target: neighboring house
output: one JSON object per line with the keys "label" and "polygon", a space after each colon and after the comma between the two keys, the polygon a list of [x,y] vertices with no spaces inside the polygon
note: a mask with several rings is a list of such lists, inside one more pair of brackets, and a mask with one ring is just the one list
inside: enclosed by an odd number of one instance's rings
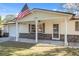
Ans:
{"label": "neighboring house", "polygon": [[9,23],[7,22],[13,22],[13,21],[15,17],[15,15],[6,15],[6,17],[4,19],[3,24],[4,22],[3,27],[3,31],[4,35],[2,36],[7,37],[8,37],[10,32],[9,33],[8,27]]}
{"label": "neighboring house", "polygon": [[3,30],[3,24],[2,26],[3,22],[1,18],[1,15],[0,17],[0,37],[2,37],[3,33],[2,34]]}
{"label": "neighboring house", "polygon": [[66,41],[72,41],[76,42],[79,41],[79,19],[74,17],[76,16],[75,15],[71,13],[56,11],[41,9],[36,8],[30,11],[32,12],[32,13],[19,20],[17,20],[17,25],[16,23],[16,19],[12,21],[9,21],[9,22],[5,24],[4,28],[4,32],[8,34],[9,37],[17,37],[19,36],[21,38],[36,39],[36,43],[39,39],[46,40],[58,40],[65,41],[66,46],[68,42]]}

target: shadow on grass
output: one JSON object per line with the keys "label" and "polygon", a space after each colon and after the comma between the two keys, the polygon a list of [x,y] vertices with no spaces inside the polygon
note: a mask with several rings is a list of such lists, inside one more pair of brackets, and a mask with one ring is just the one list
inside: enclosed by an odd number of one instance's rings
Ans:
{"label": "shadow on grass", "polygon": [[28,49],[35,45],[36,44],[26,43],[22,42],[24,43],[21,42],[18,42],[8,41],[6,42],[0,43],[0,56],[6,56],[4,55],[10,56],[8,55],[13,55],[14,52],[17,51]]}

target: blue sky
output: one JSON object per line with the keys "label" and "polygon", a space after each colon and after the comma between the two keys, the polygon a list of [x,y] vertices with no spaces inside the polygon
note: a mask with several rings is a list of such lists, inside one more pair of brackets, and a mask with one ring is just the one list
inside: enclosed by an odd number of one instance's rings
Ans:
{"label": "blue sky", "polygon": [[[14,14],[18,14],[22,8],[24,4],[25,3],[0,3],[0,15],[5,16],[3,15]],[[37,8],[41,8],[51,10],[62,10],[61,4],[57,3],[28,3],[29,10],[30,9]]]}

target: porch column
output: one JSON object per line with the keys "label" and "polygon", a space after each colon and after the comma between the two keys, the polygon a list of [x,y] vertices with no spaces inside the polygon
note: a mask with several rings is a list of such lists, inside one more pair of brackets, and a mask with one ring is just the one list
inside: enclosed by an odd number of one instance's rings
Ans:
{"label": "porch column", "polygon": [[38,20],[35,20],[35,29],[36,27],[35,36],[35,40],[37,44],[38,41]]}
{"label": "porch column", "polygon": [[64,40],[65,38],[64,42],[65,46],[68,46],[67,34],[67,30],[68,24],[67,23],[67,19],[65,19],[65,33]]}
{"label": "porch column", "polygon": [[16,20],[16,40],[17,42],[19,37],[18,28],[18,22]]}

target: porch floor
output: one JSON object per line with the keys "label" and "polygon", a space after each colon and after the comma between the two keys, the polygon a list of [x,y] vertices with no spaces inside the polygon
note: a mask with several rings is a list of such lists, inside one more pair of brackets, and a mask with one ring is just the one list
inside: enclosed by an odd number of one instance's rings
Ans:
{"label": "porch floor", "polygon": [[[56,40],[58,41],[54,40],[44,40],[40,39],[39,38],[38,43],[47,44],[51,44],[55,46],[64,46],[64,41],[62,41]],[[36,39],[31,39],[23,38],[19,38],[18,42],[22,42],[31,43],[36,43],[35,40]],[[11,41],[15,41],[17,40],[13,37],[2,37],[1,39],[0,37],[0,42]],[[68,47],[73,48],[79,48],[79,42],[69,42],[68,41],[69,45]]]}

